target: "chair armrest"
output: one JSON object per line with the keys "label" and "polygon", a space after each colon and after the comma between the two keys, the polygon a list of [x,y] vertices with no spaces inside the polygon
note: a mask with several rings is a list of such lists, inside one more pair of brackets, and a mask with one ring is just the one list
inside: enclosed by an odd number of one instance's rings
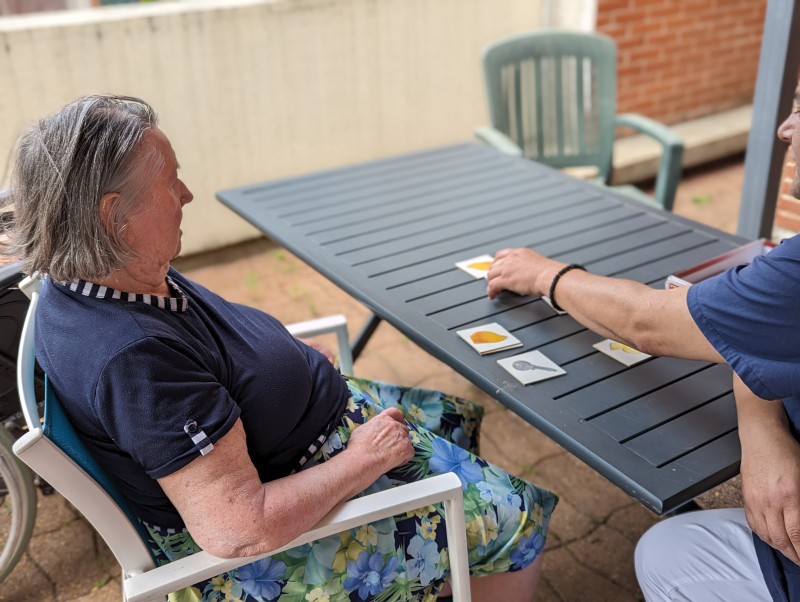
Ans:
{"label": "chair armrest", "polygon": [[339,314],[287,325],[287,329],[295,338],[308,338],[330,333],[335,333],[337,337],[338,351],[338,361],[341,372],[346,375],[353,375],[353,363],[352,352],[348,336],[346,315]]}
{"label": "chair armrest", "polygon": [[[451,566],[453,574],[466,579],[468,573],[462,487],[460,480],[454,473],[447,473],[345,502],[334,509],[314,528],[282,547],[262,555],[245,558],[222,559],[203,552],[188,556],[139,575],[127,576],[122,585],[127,602],[145,602],[164,599],[165,595],[206,579],[290,548],[295,547],[377,520],[443,501],[445,506],[448,546],[451,551]],[[468,599],[469,583],[453,582],[454,594],[458,585],[462,600]]]}
{"label": "chair armrest", "polygon": [[681,176],[684,145],[683,141],[676,133],[666,126],[654,120],[638,114],[627,113],[616,116],[616,125],[628,127],[651,137],[661,144],[663,150],[656,181],[655,199],[664,209],[671,211],[673,207],[676,189]]}
{"label": "chair armrest", "polygon": [[506,154],[514,156],[523,157],[523,150],[510,138],[507,135],[491,126],[483,126],[475,128],[474,133],[475,137],[490,146]]}

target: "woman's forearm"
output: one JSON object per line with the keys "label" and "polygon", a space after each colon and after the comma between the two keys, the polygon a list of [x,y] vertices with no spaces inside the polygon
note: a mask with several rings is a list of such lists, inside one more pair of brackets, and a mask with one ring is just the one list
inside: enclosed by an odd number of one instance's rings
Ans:
{"label": "woman's forearm", "polygon": [[193,538],[205,550],[219,557],[240,557],[266,552],[284,545],[316,524],[338,504],[364,490],[380,476],[392,468],[410,460],[413,454],[406,424],[400,411],[391,407],[353,430],[345,450],[323,463],[269,483],[262,483],[248,455],[244,429],[240,421],[215,444],[213,451],[166,477],[159,479],[159,483],[180,514]]}

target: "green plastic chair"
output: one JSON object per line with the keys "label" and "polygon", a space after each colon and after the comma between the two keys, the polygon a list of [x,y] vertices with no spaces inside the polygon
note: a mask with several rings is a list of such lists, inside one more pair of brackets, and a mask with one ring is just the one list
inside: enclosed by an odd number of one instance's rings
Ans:
{"label": "green plastic chair", "polygon": [[616,114],[617,51],[614,41],[609,36],[553,30],[540,30],[509,37],[487,46],[483,52],[483,65],[492,126],[476,128],[476,138],[506,153],[524,157],[558,168],[593,166],[597,168],[595,183],[608,185],[611,174],[615,126],[625,126],[646,134],[658,141],[663,149],[656,181],[655,200],[634,186],[613,187],[644,202],[671,210],[682,168],[683,142],[673,131],[653,120],[637,114]]}

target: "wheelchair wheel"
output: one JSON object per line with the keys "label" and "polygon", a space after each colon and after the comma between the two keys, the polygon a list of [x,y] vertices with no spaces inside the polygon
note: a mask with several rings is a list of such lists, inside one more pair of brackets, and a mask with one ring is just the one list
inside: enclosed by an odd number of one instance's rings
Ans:
{"label": "wheelchair wheel", "polygon": [[13,437],[0,423],[0,583],[12,571],[27,547],[35,523],[37,498],[33,480],[33,474],[28,467],[21,463],[12,452]]}

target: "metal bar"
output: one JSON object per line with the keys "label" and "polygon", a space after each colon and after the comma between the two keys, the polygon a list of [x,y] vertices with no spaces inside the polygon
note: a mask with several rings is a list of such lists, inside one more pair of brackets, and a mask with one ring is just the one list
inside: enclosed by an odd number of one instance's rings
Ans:
{"label": "metal bar", "polygon": [[770,238],[775,215],[785,151],[785,145],[776,139],[776,128],[790,111],[800,63],[800,36],[791,36],[800,29],[800,0],[769,0],[766,13],[754,100],[752,124],[748,139],[742,197],[738,221],[737,233],[751,239],[763,237]]}
{"label": "metal bar", "polygon": [[368,341],[382,320],[376,314],[372,313],[368,319],[360,332],[353,341],[352,346],[352,358],[354,362],[357,359]]}

